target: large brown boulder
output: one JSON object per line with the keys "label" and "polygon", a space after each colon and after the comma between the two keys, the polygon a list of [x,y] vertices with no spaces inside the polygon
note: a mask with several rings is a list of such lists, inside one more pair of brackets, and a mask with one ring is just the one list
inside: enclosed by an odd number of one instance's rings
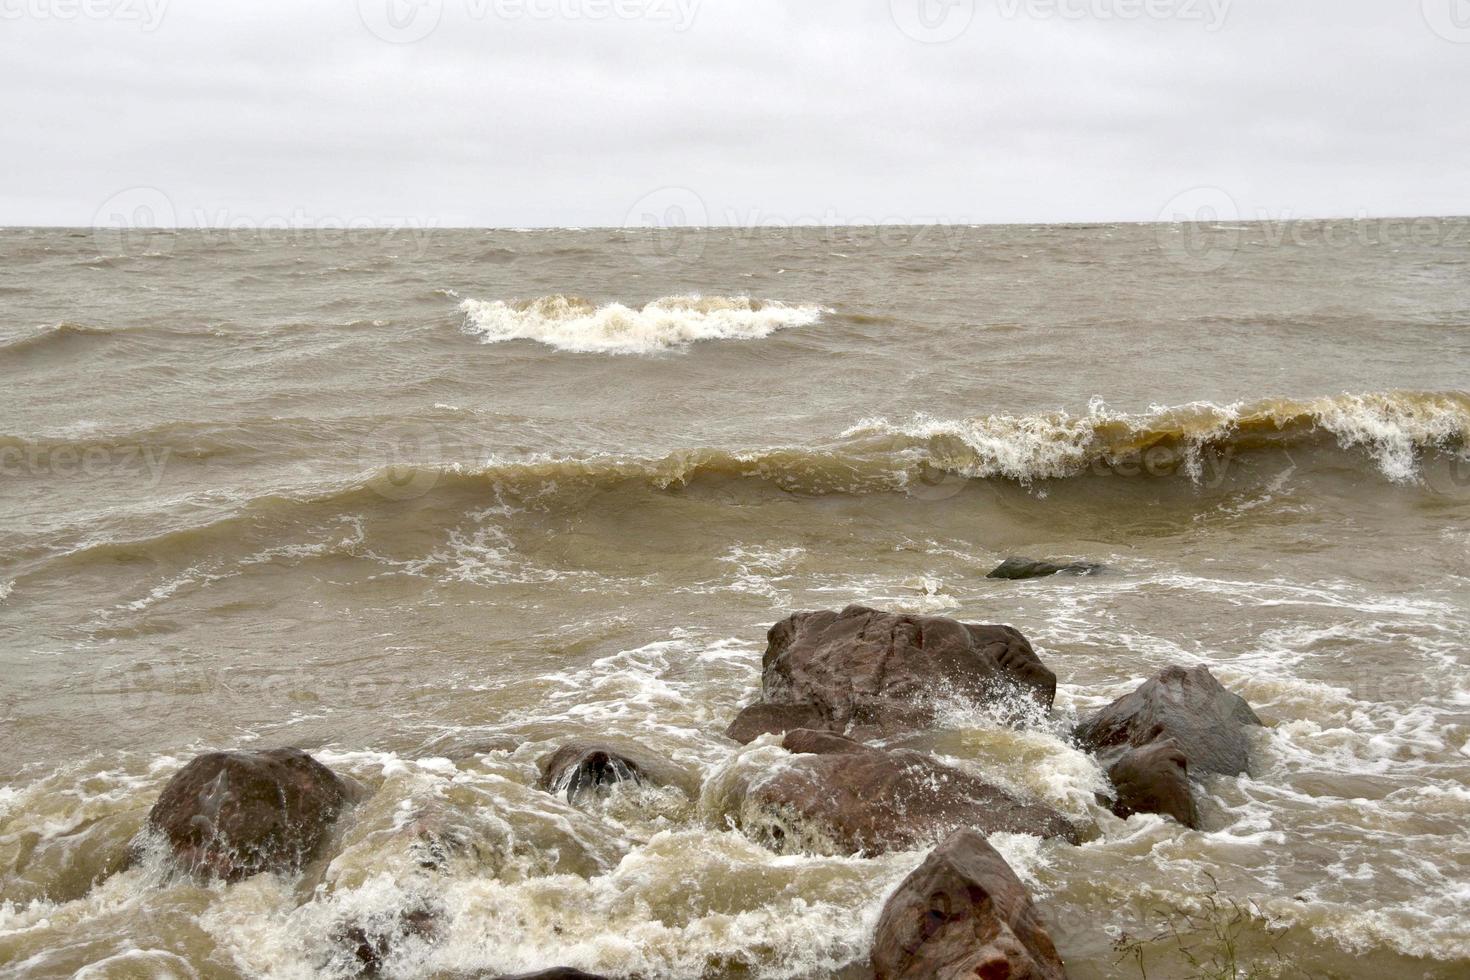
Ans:
{"label": "large brown boulder", "polygon": [[1039,659],[1024,636],[1009,626],[965,624],[949,618],[886,613],[851,605],[840,612],[827,611],[798,613],[771,627],[763,663],[761,700],[743,710],[726,733],[743,744],[763,733],[789,731],[798,726],[868,737],[926,728],[933,720],[936,702],[951,698],[984,703],[1020,696],[1049,711],[1055,696],[1056,677]]}
{"label": "large brown boulder", "polygon": [[148,816],[148,828],[164,836],[179,867],[199,876],[238,880],[263,871],[294,872],[316,855],[327,840],[334,820],[356,797],[358,789],[300,750],[286,748],[259,752],[215,752],[196,757],[168,782]]}
{"label": "large brown boulder", "polygon": [[1065,980],[1065,968],[1026,890],[1007,863],[976,830],[960,830],[939,845],[920,866],[902,882],[884,906],[875,934],[872,962],[876,980]]}
{"label": "large brown boulder", "polygon": [[1173,665],[1083,722],[1074,733],[1079,744],[1086,750],[1096,753],[1109,766],[1129,750],[1166,739],[1172,739],[1194,773],[1211,772],[1233,776],[1248,771],[1248,742],[1245,727],[1263,724],[1245,700],[1225,689],[1204,665],[1189,669]]}
{"label": "large brown boulder", "polygon": [[1245,700],[1225,689],[1206,667],[1169,667],[1132,693],[1112,703],[1082,723],[1074,734],[1081,747],[1098,755],[1118,793],[1112,809],[1122,817],[1147,811],[1173,817],[1186,826],[1197,828],[1200,820],[1188,776],[1208,772],[1237,775],[1248,771],[1248,727],[1262,724]]}
{"label": "large brown boulder", "polygon": [[1026,803],[966,771],[941,763],[927,755],[909,750],[889,751],[867,746],[832,733],[805,730],[789,733],[782,745],[796,755],[788,764],[749,778],[741,788],[737,820],[746,832],[773,845],[850,854],[912,849],[933,844],[959,827],[972,827],[987,832],[1014,832],[1079,842],[1079,830],[1058,812],[1044,806]]}
{"label": "large brown boulder", "polygon": [[678,787],[691,797],[698,793],[697,779],[686,770],[640,745],[629,740],[577,739],[566,743],[538,760],[539,775],[538,788],[565,796],[571,801],[586,793],[625,782],[637,785]]}

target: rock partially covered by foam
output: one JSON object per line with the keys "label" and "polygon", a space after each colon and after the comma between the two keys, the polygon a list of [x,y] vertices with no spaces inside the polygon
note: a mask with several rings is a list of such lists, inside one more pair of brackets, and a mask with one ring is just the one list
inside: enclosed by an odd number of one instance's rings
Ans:
{"label": "rock partially covered by foam", "polygon": [[1065,980],[1065,967],[1026,889],[1003,858],[975,830],[958,831],[933,850],[925,861],[899,885],[884,907],[875,934],[871,963],[876,980]]}
{"label": "rock partially covered by foam", "polygon": [[692,797],[698,794],[698,779],[688,771],[642,746],[627,740],[577,739],[566,743],[537,761],[540,774],[537,787],[552,793],[564,794],[570,802],[586,794],[622,783],[658,787],[668,786],[680,789]]}
{"label": "rock partially covered by foam", "polygon": [[1019,580],[1048,577],[1060,574],[1083,575],[1094,574],[1102,570],[1102,564],[1083,562],[1060,563],[1017,557],[1012,557],[1007,559],[989,573],[986,578],[994,579]]}
{"label": "rock partially covered by foam", "polygon": [[358,797],[360,789],[298,749],[283,748],[261,752],[214,752],[196,757],[170,780],[150,812],[147,826],[164,837],[178,866],[197,876],[235,881],[264,871],[293,872],[317,855],[329,837],[334,820]]}
{"label": "rock partially covered by foam", "polygon": [[1008,626],[965,624],[949,618],[885,613],[858,605],[840,611],[800,612],[771,627],[763,662],[762,699],[741,712],[726,733],[743,744],[764,733],[789,731],[798,726],[864,736],[920,730],[931,725],[937,703],[952,699],[982,704],[1020,697],[1049,712],[1055,695],[1056,677],[1039,659],[1022,633]]}
{"label": "rock partially covered by foam", "polygon": [[1074,734],[1081,747],[1098,755],[1120,793],[1114,810],[1124,816],[1138,811],[1168,814],[1188,826],[1199,825],[1187,777],[1205,772],[1236,776],[1247,771],[1249,762],[1248,727],[1263,724],[1245,700],[1225,689],[1206,667],[1185,668],[1173,665],[1083,722]]}
{"label": "rock partially covered by foam", "polygon": [[792,848],[851,854],[872,854],[932,845],[960,827],[974,827],[987,833],[1009,832],[1061,838],[1078,843],[1078,828],[1049,807],[1026,803],[975,775],[915,751],[878,749],[829,732],[802,730],[788,734],[782,745],[795,756],[772,769],[741,778],[734,801],[739,825],[748,834],[779,849]]}
{"label": "rock partially covered by foam", "polygon": [[575,969],[569,968],[555,968],[548,970],[494,978],[494,980],[609,980],[609,978]]}

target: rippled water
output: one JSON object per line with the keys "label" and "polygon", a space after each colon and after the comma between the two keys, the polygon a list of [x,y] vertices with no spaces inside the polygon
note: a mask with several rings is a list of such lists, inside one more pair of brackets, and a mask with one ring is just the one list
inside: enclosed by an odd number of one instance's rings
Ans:
{"label": "rippled water", "polygon": [[[1003,834],[994,841],[1034,891],[1073,977],[1140,977],[1137,959],[1113,944],[1175,927],[1182,936],[1142,946],[1148,977],[1199,975],[1226,950],[1286,976],[1470,976],[1470,459],[1470,224],[1451,220],[1401,228],[1382,225],[737,230],[664,234],[624,231],[98,235],[60,230],[0,230],[0,735],[0,974],[22,976],[346,976],[354,964],[333,937],[352,925],[391,934],[416,909],[438,913],[439,934],[398,938],[389,975],[447,977],[563,965],[643,977],[860,977],[885,893],[922,859],[921,851],[870,859],[773,852],[729,829],[731,773],[782,762],[774,745],[735,746],[720,733],[757,690],[765,628],[791,611],[857,603],[1017,626],[1060,677],[1056,712],[1018,732],[958,706],[913,745],[940,753],[1092,828],[1084,846]],[[123,855],[164,781],[198,750],[296,744],[375,789],[304,876],[203,887],[167,879],[156,859],[125,869]],[[1146,815],[1121,822],[1094,803],[1105,776],[1063,738],[1072,722],[1169,663],[1205,663],[1262,715],[1250,776],[1206,781],[1199,833]],[[705,775],[701,797],[643,791],[576,807],[533,789],[536,758],[569,736],[630,735]],[[983,576],[1009,554],[1104,561],[1106,574],[1011,584]],[[422,868],[412,830],[426,823],[459,843],[443,871]]]}

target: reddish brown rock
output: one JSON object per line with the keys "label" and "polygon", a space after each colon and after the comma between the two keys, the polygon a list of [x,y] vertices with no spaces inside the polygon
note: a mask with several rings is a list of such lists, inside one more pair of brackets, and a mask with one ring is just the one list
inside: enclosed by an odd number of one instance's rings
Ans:
{"label": "reddish brown rock", "polygon": [[1079,830],[1058,812],[1044,806],[1026,803],[966,771],[949,766],[919,752],[876,749],[832,733],[803,730],[788,734],[783,745],[797,755],[789,764],[748,779],[741,788],[740,822],[745,831],[776,846],[785,846],[792,835],[799,835],[807,846],[847,853],[877,853],[921,847],[940,840],[959,827],[973,827],[988,833],[1002,831],[1079,841]]}
{"label": "reddish brown rock", "polygon": [[338,815],[353,801],[357,789],[299,749],[278,749],[262,752],[219,752],[196,757],[170,780],[150,812],[147,825],[165,838],[179,867],[199,876],[237,880],[264,871],[295,872],[321,850]]}
{"label": "reddish brown rock", "polygon": [[1055,695],[1056,677],[1039,659],[1024,636],[1012,627],[966,624],[948,618],[884,613],[857,605],[838,611],[796,613],[771,628],[764,657],[761,700],[743,710],[726,732],[737,741],[748,742],[762,733],[790,731],[799,726],[847,734],[878,735],[923,729],[932,723],[936,701],[955,699],[984,703],[1020,696],[1049,711]]}
{"label": "reddish brown rock", "polygon": [[872,964],[876,980],[1065,980],[1065,968],[1025,888],[1001,856],[975,830],[962,830],[949,837],[903,882],[885,904],[875,935]]}

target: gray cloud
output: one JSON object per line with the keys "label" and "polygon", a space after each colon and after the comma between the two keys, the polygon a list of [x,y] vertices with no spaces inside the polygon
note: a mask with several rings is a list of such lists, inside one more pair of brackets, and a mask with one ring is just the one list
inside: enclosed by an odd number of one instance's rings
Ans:
{"label": "gray cloud", "polygon": [[1242,217],[1467,213],[1465,174],[1470,163],[1470,9],[1464,0],[974,0],[332,0],[317,5],[275,0],[0,0],[0,143],[8,178],[0,186],[0,223],[90,224],[119,191],[155,187],[180,224],[358,221],[512,226],[622,224],[638,201],[663,187],[687,188],[711,222],[1153,220],[1175,196],[1200,186],[1223,189]]}

